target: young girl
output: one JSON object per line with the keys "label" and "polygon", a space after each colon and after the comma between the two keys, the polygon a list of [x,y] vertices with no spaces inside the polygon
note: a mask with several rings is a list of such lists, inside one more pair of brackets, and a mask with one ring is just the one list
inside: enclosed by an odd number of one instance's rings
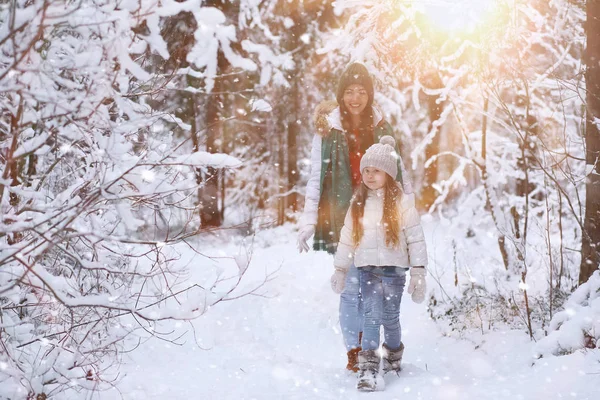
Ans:
{"label": "young girl", "polygon": [[424,300],[425,288],[425,266],[427,262],[426,246],[418,212],[414,205],[414,195],[406,195],[394,178],[397,174],[398,156],[394,149],[394,139],[390,136],[383,136],[378,144],[372,145],[365,153],[360,162],[360,170],[362,174],[362,184],[356,191],[345,218],[334,262],[335,272],[330,280],[335,293],[341,293],[345,287],[347,270],[353,263],[359,269],[359,279],[363,302],[364,321],[361,345],[362,350],[358,353],[359,377],[356,389],[362,391],[375,391],[380,361],[376,351],[379,347],[380,325],[384,325],[383,372],[399,372],[404,346],[401,341],[401,330],[399,320],[400,302],[405,283],[406,271],[410,268],[411,280],[407,291],[418,304]]}

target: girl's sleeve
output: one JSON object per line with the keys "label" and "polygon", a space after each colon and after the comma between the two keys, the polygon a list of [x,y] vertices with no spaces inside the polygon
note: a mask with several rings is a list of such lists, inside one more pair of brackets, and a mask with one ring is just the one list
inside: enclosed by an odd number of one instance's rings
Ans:
{"label": "girl's sleeve", "polygon": [[353,226],[351,213],[351,209],[349,209],[345,218],[344,225],[341,230],[340,238],[334,260],[334,268],[347,271],[354,260],[354,247],[352,239],[352,234]]}
{"label": "girl's sleeve", "polygon": [[318,217],[318,208],[320,197],[321,162],[322,137],[318,135],[314,135],[311,150],[311,164],[310,175],[307,184],[305,195],[305,200],[304,211],[300,221],[301,226],[311,225],[316,225]]}
{"label": "girl's sleeve", "polygon": [[420,217],[414,203],[414,194],[403,196],[402,204],[403,210],[402,219],[403,229],[408,249],[409,257],[410,266],[427,266],[427,253],[426,244],[422,227],[420,221]]}

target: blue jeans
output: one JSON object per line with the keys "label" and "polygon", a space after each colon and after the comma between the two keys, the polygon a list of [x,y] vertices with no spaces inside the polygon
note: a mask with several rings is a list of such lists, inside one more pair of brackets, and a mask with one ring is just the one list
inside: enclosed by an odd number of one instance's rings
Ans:
{"label": "blue jeans", "polygon": [[339,317],[344,341],[347,351],[360,346],[359,339],[359,334],[362,330],[364,318],[363,317],[362,302],[360,292],[359,272],[355,265],[351,265],[348,271],[344,289],[340,296]]}
{"label": "blue jeans", "polygon": [[380,336],[380,326],[383,325],[384,331],[385,344],[392,349],[400,348],[401,338],[401,329],[399,318],[401,299],[406,279],[406,269],[391,266],[384,267],[361,267],[359,280],[364,310],[364,321],[362,343],[362,350],[374,350],[379,348]]}

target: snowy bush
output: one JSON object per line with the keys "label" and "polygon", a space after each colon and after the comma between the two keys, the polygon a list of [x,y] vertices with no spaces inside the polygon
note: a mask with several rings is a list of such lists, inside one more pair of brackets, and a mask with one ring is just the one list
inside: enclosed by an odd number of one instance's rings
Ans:
{"label": "snowy bush", "polygon": [[537,342],[535,349],[539,358],[545,355],[559,355],[570,354],[581,349],[600,349],[600,271],[596,271],[587,282],[583,284],[575,290],[564,304],[563,310],[555,314],[549,326],[549,334]]}
{"label": "snowy bush", "polygon": [[[474,232],[484,244],[481,248],[472,240],[466,239],[464,263],[469,273],[463,280],[472,279],[484,286],[489,299],[501,297],[502,301],[489,301],[480,309],[490,318],[526,329],[532,338],[537,334],[537,329],[546,326],[556,310],[575,286],[579,265],[579,256],[568,249],[577,248],[581,239],[582,203],[582,178],[585,174],[581,141],[582,102],[575,94],[581,86],[577,59],[583,50],[584,37],[581,27],[584,16],[583,8],[568,2],[556,1],[549,4],[517,2],[515,8],[517,17],[512,21],[514,36],[507,37],[504,48],[490,49],[482,55],[490,64],[482,66],[472,65],[472,72],[476,74],[472,84],[460,84],[446,92],[458,117],[458,127],[463,133],[461,150],[433,156],[457,158],[457,167],[439,186],[440,195],[433,206],[452,221],[460,230]],[[455,212],[443,203],[452,190],[471,186],[473,192],[461,194]],[[464,296],[468,290],[457,296],[458,305],[478,296]],[[486,263],[472,256],[486,248]],[[473,173],[481,184],[472,184]],[[444,265],[437,265],[437,274],[444,269]],[[470,69],[462,67],[460,76]],[[456,326],[467,328],[473,325],[465,324]]]}

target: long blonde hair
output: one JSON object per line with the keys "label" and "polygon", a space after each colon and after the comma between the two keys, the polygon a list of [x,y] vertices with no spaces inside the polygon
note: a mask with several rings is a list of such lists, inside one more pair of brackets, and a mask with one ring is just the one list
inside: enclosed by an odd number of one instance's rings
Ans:
{"label": "long blonde hair", "polygon": [[[398,201],[402,195],[402,191],[393,178],[386,174],[386,181],[384,187],[384,198],[382,222],[385,229],[385,241],[387,247],[398,248],[400,241],[400,213],[398,209]],[[364,228],[362,222],[364,215],[364,209],[369,189],[362,181],[361,184],[355,192],[350,205],[353,225],[352,237],[354,246],[358,246],[364,233]]]}

